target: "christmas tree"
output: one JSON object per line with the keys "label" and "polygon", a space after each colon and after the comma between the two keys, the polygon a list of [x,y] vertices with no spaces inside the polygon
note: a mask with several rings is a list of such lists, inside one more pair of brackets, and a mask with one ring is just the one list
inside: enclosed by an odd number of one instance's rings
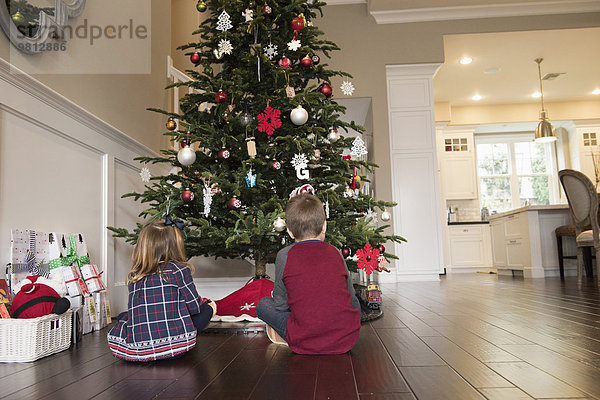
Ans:
{"label": "christmas tree", "polygon": [[[355,131],[362,135],[365,128],[340,120],[346,109],[333,100],[332,77],[352,78],[346,72],[329,70],[321,58],[339,49],[334,43],[320,38],[324,34],[311,22],[322,12],[323,2],[308,0],[279,0],[259,4],[246,0],[200,0],[196,7],[199,12],[209,11],[210,15],[195,33],[199,42],[185,44],[178,49],[189,55],[192,69],[186,71],[193,81],[175,84],[195,89],[180,100],[180,114],[154,109],[169,118],[166,133],[175,144],[173,149],[162,150],[162,156],[138,158],[141,162],[166,164],[178,168],[168,175],[153,177],[143,193],[130,193],[123,195],[150,205],[140,216],[150,220],[168,216],[185,222],[186,249],[188,256],[207,256],[255,260],[256,276],[265,276],[265,264],[274,262],[277,251],[292,241],[285,231],[285,205],[293,193],[312,191],[324,204],[327,217],[326,241],[341,249],[350,269],[363,268],[369,271],[384,268],[384,243],[405,241],[401,236],[384,234],[385,226],[377,226],[377,210],[385,222],[391,217],[386,208],[394,203],[374,200],[366,189],[367,177],[377,165],[365,160],[367,151],[361,137],[344,137],[341,132]],[[115,234],[134,244],[141,225],[133,232],[111,227]],[[347,79],[341,87],[344,94],[351,95],[354,87]],[[385,257],[396,258],[386,252]]]}

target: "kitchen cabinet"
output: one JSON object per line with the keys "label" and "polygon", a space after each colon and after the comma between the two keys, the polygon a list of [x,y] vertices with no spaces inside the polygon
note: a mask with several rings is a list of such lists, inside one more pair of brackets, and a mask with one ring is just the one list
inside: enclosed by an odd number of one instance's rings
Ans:
{"label": "kitchen cabinet", "polygon": [[558,275],[558,258],[554,230],[559,226],[572,223],[569,209],[567,204],[529,206],[490,216],[490,223],[493,267],[497,269],[499,275],[515,275],[527,278],[533,278]]}
{"label": "kitchen cabinet", "polygon": [[448,131],[438,132],[438,143],[439,165],[442,190],[442,197],[447,200],[476,199],[478,196],[473,131]]}
{"label": "kitchen cabinet", "polygon": [[449,264],[446,268],[451,272],[473,272],[473,271],[492,267],[490,226],[487,224],[463,224],[459,225],[448,225],[449,257]]}

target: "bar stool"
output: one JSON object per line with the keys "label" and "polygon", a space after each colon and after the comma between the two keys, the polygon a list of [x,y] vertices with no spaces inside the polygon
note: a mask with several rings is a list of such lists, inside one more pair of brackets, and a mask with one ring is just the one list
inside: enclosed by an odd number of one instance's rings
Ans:
{"label": "bar stool", "polygon": [[[556,228],[555,232],[557,243],[558,256],[560,276],[562,279],[564,276],[564,259],[577,259],[577,255],[566,256],[563,254],[562,237],[576,237],[576,231],[574,225],[564,225]],[[583,259],[586,272],[586,276],[591,276],[593,266],[592,265],[592,254],[591,247],[584,247],[583,250]]]}

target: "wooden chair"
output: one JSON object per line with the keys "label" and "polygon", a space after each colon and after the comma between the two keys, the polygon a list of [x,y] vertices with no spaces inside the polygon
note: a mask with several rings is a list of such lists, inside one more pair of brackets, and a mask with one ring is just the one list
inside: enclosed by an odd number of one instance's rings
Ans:
{"label": "wooden chair", "polygon": [[[559,266],[560,277],[564,278],[564,259],[577,259],[577,255],[564,255],[563,244],[563,237],[569,237],[576,238],[576,230],[575,225],[566,225],[560,226],[555,229],[555,234],[557,243],[557,247]],[[593,268],[592,261],[593,257],[592,254],[591,247],[583,247],[583,257],[586,276],[591,277]],[[585,229],[586,230],[591,229],[591,225]]]}
{"label": "wooden chair", "polygon": [[[580,172],[574,170],[566,169],[559,171],[559,178],[564,189],[567,198],[574,223],[576,232],[577,256],[577,270],[578,280],[581,281],[583,275],[584,257],[584,253],[583,249],[586,247],[594,247],[596,260],[600,260],[600,228],[598,220],[598,195],[594,186],[587,176]],[[599,284],[600,282],[600,277],[598,273],[598,266],[596,266],[596,273]],[[591,224],[592,229],[588,229]]]}

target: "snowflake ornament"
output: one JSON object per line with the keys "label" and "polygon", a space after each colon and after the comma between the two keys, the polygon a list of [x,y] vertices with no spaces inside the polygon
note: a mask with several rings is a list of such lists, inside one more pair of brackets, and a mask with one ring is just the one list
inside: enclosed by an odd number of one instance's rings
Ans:
{"label": "snowflake ornament", "polygon": [[259,122],[258,129],[261,132],[265,132],[269,135],[272,135],[277,128],[281,127],[282,123],[280,119],[280,110],[271,108],[270,106],[265,108],[264,112],[257,116],[257,121]]}
{"label": "snowflake ornament", "polygon": [[352,96],[355,90],[355,88],[352,83],[348,81],[344,81],[340,87],[344,95],[348,96]]}
{"label": "snowflake ornament", "polygon": [[250,169],[245,178],[247,186],[250,187],[254,187],[256,184],[257,174],[252,174],[252,169]]}
{"label": "snowflake ornament", "polygon": [[379,265],[379,259],[380,253],[378,249],[373,249],[368,242],[364,247],[364,249],[359,249],[356,251],[357,261],[357,268],[364,270],[366,274],[370,275],[373,271],[378,269]]}
{"label": "snowflake ornament", "polygon": [[296,51],[301,47],[301,43],[300,40],[294,39],[287,44],[288,48],[288,50],[292,51]]}
{"label": "snowflake ornament", "polygon": [[220,31],[227,31],[232,28],[234,27],[231,23],[231,18],[229,14],[225,11],[224,11],[219,15],[217,24],[216,29]]}
{"label": "snowflake ornament", "polygon": [[292,166],[295,168],[300,168],[304,166],[308,165],[308,160],[305,154],[301,153],[294,155],[291,161]]}
{"label": "snowflake ornament", "polygon": [[271,43],[269,43],[264,49],[264,54],[271,60],[273,60],[278,54],[278,46]]}
{"label": "snowflake ornament", "polygon": [[142,182],[148,183],[149,181],[150,183],[151,175],[150,171],[147,167],[143,167],[141,170],[140,175]]}
{"label": "snowflake ornament", "polygon": [[245,16],[245,22],[249,22],[253,20],[254,16],[254,11],[248,8],[243,12],[241,14],[244,18]]}
{"label": "snowflake ornament", "polygon": [[230,41],[226,39],[221,39],[219,42],[218,46],[218,50],[220,54],[225,54],[229,55],[232,53],[233,47]]}
{"label": "snowflake ornament", "polygon": [[364,141],[359,137],[357,136],[355,140],[353,141],[352,148],[351,147],[350,155],[357,158],[368,154]]}
{"label": "snowflake ornament", "polygon": [[369,225],[376,226],[378,221],[377,213],[375,212],[371,209],[369,209],[365,215],[365,220]]}

